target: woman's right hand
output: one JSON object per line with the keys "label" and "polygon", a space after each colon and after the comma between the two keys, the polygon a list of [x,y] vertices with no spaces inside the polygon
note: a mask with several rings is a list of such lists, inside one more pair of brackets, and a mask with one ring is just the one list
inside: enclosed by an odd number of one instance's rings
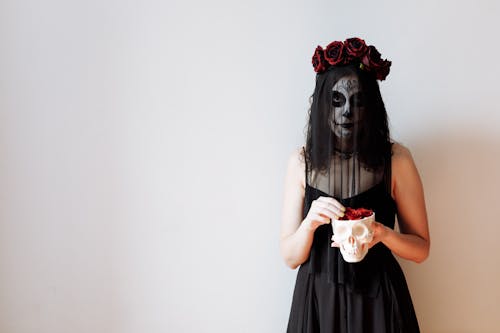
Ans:
{"label": "woman's right hand", "polygon": [[321,225],[330,223],[332,219],[336,219],[340,217],[344,216],[345,208],[342,204],[333,198],[329,197],[320,197],[313,201],[306,217],[302,223],[306,225],[310,230],[314,231]]}

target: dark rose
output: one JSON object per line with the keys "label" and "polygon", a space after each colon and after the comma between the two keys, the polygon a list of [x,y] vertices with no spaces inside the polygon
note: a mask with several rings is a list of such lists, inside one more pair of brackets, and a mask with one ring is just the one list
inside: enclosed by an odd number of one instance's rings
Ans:
{"label": "dark rose", "polygon": [[324,52],[323,48],[321,46],[317,46],[317,47],[312,58],[312,62],[315,72],[318,73],[325,71],[326,67]]}
{"label": "dark rose", "polygon": [[325,50],[325,58],[327,62],[331,65],[335,65],[342,64],[344,60],[344,45],[342,42],[338,41],[334,41],[327,46]]}
{"label": "dark rose", "polygon": [[380,80],[384,80],[389,73],[391,64],[391,62],[386,60],[381,60],[381,55],[378,51],[374,46],[370,45],[367,52],[362,59],[362,63],[367,70],[374,73],[376,77],[376,79]]}
{"label": "dark rose", "polygon": [[386,78],[390,71],[391,62],[389,61],[384,61],[384,64],[378,69],[377,70],[375,74],[376,74],[376,79],[382,81]]}
{"label": "dark rose", "polygon": [[369,209],[364,208],[360,208],[354,209],[356,208],[347,207],[345,213],[343,217],[339,218],[339,220],[356,220],[371,216],[373,213],[373,211]]}
{"label": "dark rose", "polygon": [[366,46],[365,41],[359,38],[348,38],[344,43],[346,53],[349,57],[356,58],[360,58],[365,54],[368,49],[367,44]]}

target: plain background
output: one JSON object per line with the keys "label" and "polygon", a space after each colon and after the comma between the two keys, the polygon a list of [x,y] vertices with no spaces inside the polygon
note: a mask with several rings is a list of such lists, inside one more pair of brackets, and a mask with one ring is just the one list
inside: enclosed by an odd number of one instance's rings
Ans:
{"label": "plain background", "polygon": [[498,257],[500,164],[498,40],[500,3],[492,0],[458,1],[226,1],[0,0],[0,333],[285,332],[296,273],[287,268],[280,257],[278,244],[284,172],[289,154],[303,143],[308,101],[315,84],[311,57],[316,46],[354,36],[362,37],[393,62],[390,75],[380,86],[390,118],[393,138],[410,148],[424,182],[432,240],[431,257],[421,265],[402,261],[423,333],[495,332],[499,327],[500,263]]}

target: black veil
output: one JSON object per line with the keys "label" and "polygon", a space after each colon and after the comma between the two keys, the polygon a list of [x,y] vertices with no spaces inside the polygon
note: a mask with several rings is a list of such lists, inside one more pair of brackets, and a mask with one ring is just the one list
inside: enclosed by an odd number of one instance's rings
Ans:
{"label": "black veil", "polygon": [[351,198],[373,187],[384,180],[385,169],[390,160],[391,148],[386,110],[382,100],[377,80],[372,74],[362,69],[358,62],[346,65],[333,66],[316,76],[316,84],[312,99],[307,130],[307,138],[305,150],[307,184],[331,196],[342,200]]}

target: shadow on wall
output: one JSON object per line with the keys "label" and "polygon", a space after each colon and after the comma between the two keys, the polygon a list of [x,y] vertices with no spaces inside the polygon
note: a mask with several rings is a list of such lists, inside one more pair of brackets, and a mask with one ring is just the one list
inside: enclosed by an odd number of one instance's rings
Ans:
{"label": "shadow on wall", "polygon": [[428,137],[414,146],[410,147],[424,184],[431,236],[431,252],[427,261],[419,265],[400,260],[405,271],[423,332],[495,332],[500,324],[498,313],[498,299],[500,299],[500,260],[498,256],[498,248],[500,233],[500,139],[490,139],[468,138],[465,131],[459,135],[451,133]]}

